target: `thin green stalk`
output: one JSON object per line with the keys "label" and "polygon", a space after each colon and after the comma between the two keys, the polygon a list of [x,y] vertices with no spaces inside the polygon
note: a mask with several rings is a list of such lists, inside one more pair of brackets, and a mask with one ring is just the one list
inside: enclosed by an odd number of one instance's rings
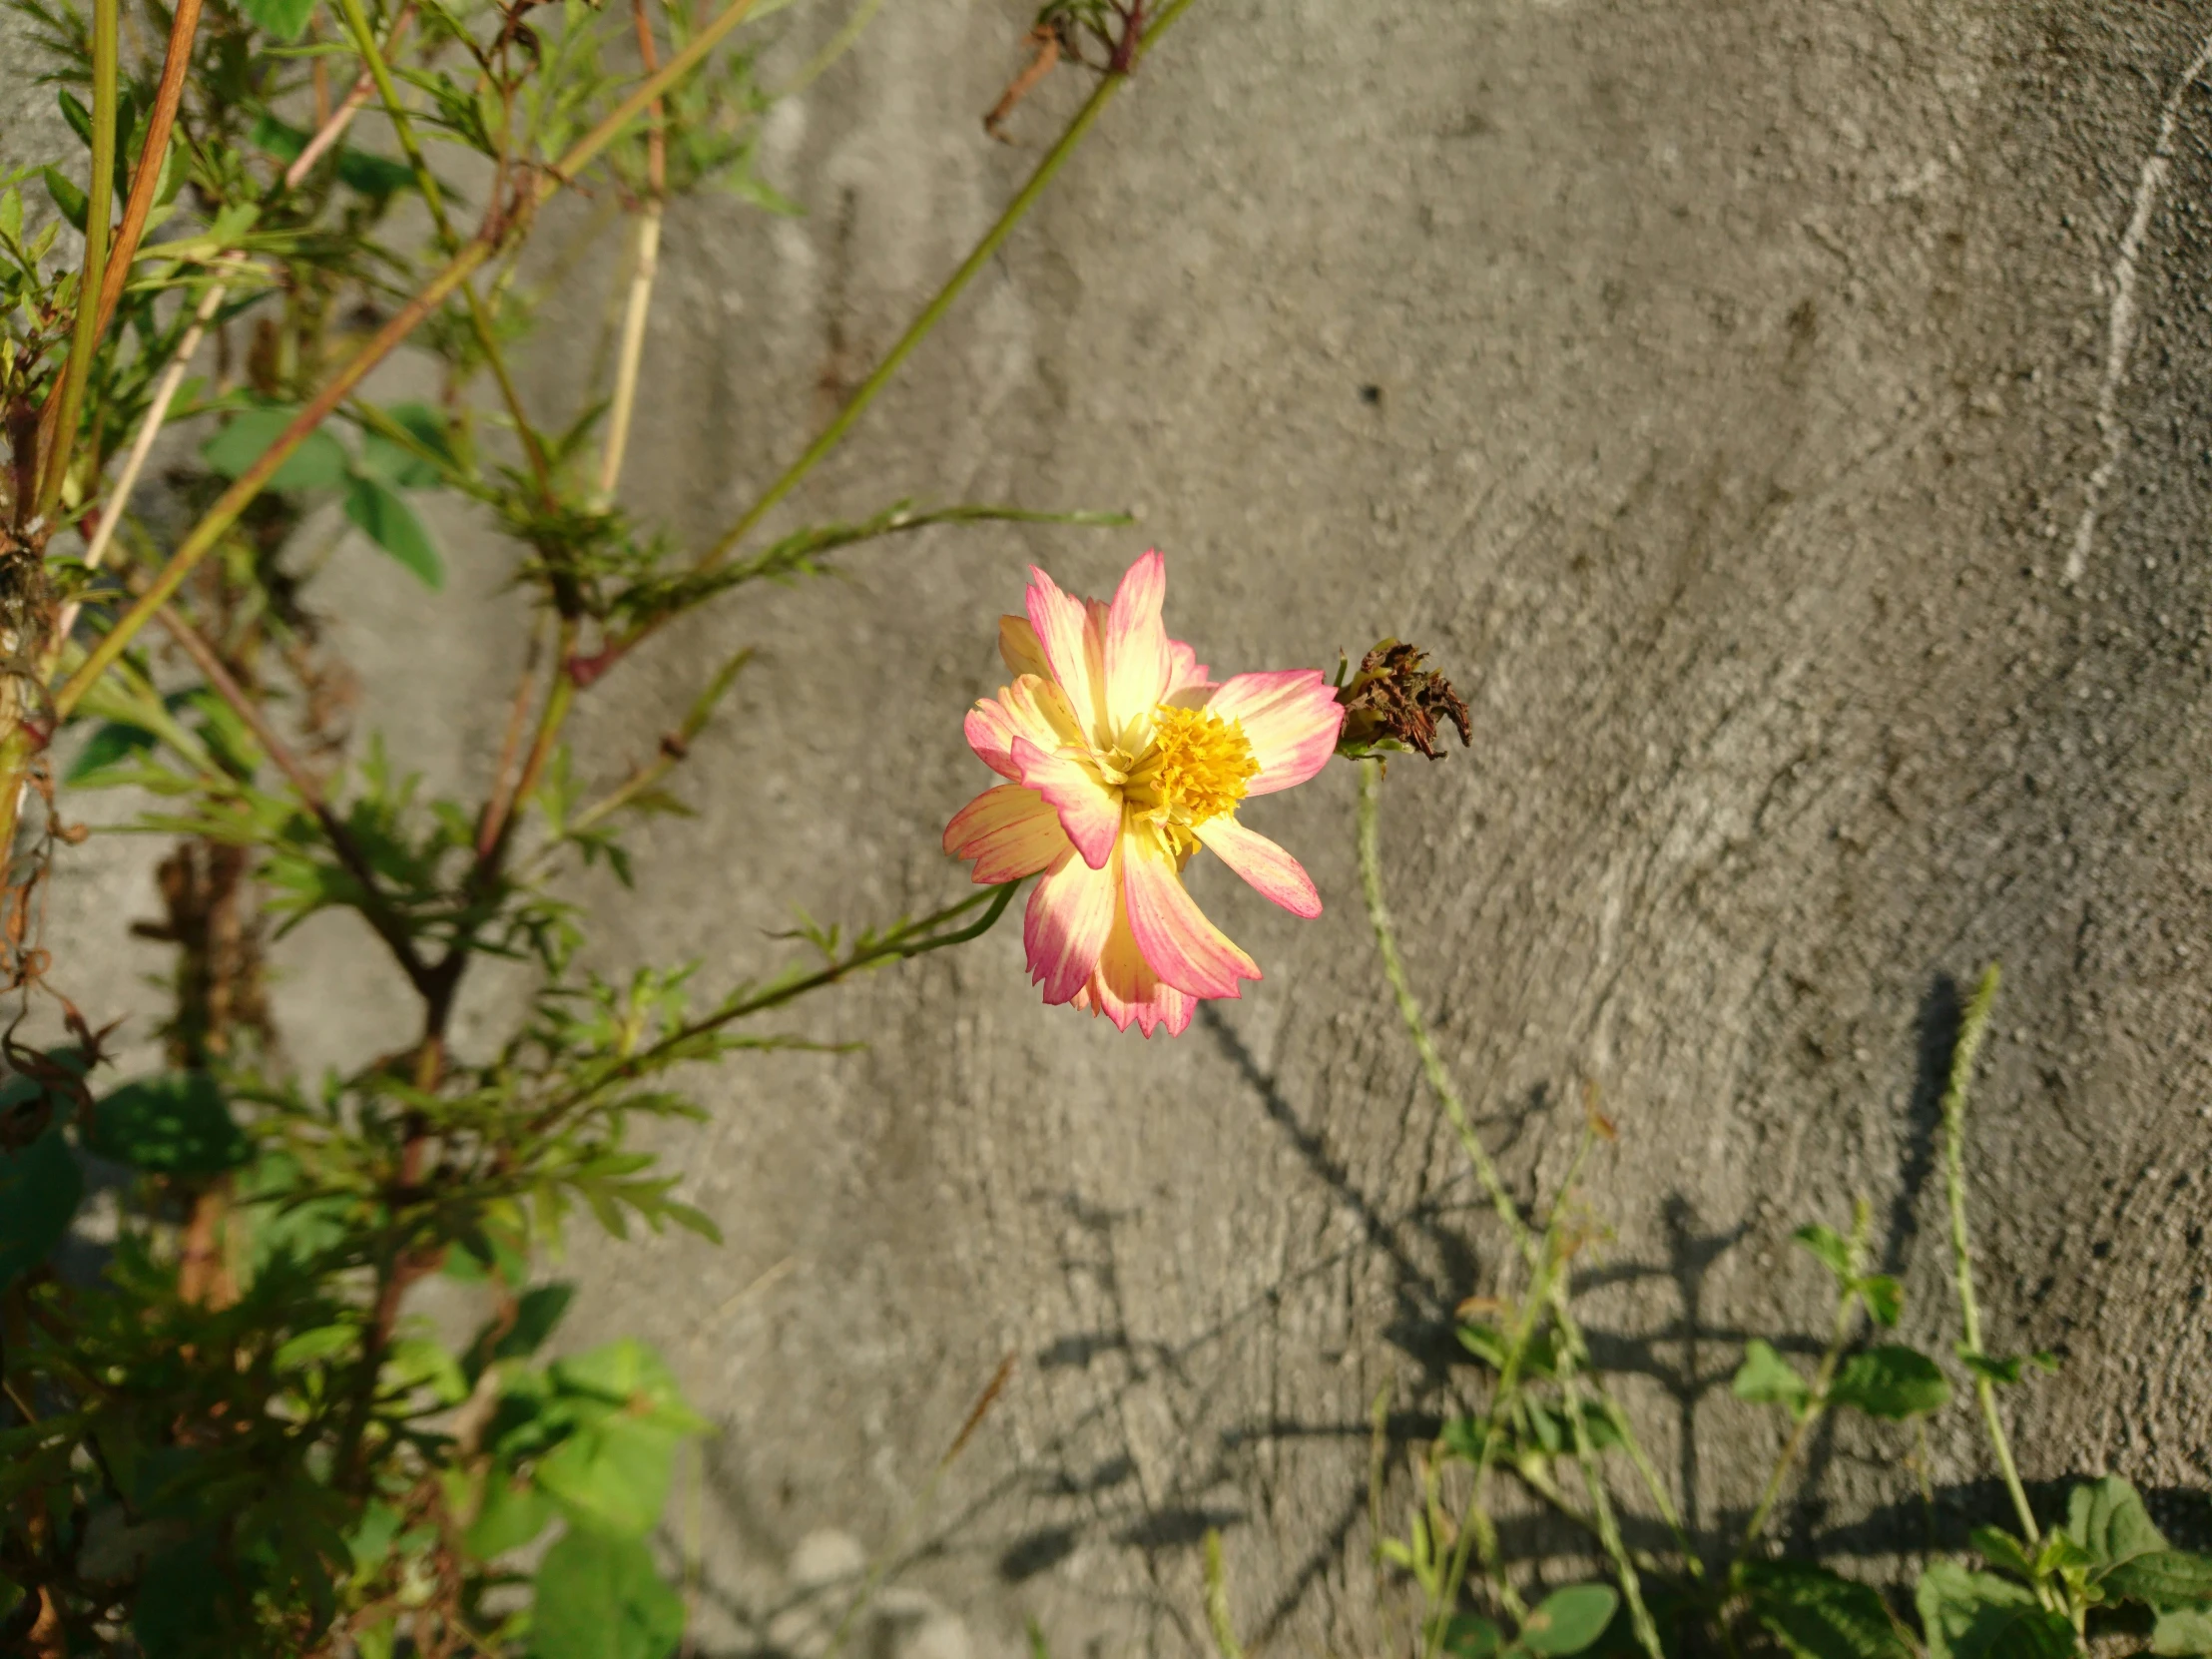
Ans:
{"label": "thin green stalk", "polygon": [[[137,601],[87,654],[84,662],[52,698],[56,719],[66,717],[94,681],[105,672],[175,593],[195,566],[217,545],[287,458],[368,373],[404,339],[493,250],[493,244],[480,240],[469,245],[417,297],[393,316],[301,411],[262,456],[215,501]],[[0,792],[8,788],[5,757],[0,757]]]}
{"label": "thin green stalk", "polygon": [[[1830,1340],[1817,1369],[1804,1409],[1779,1454],[1738,1545],[1735,1560],[1739,1563],[1748,1557],[1764,1529],[1788,1475],[1812,1427],[1826,1413],[1828,1392],[1841,1359],[1854,1334],[1861,1297],[1856,1290],[1845,1289],[1840,1292]],[[1851,1243],[1851,1279],[1857,1280],[1871,1223],[1871,1209],[1862,1198],[1856,1209],[1854,1231]]]}
{"label": "thin green stalk", "polygon": [[1379,817],[1382,763],[1373,758],[1360,762],[1358,848],[1363,887],[1371,924],[1396,1004],[1430,1086],[1475,1169],[1493,1209],[1521,1255],[1532,1268],[1536,1265],[1535,1243],[1495,1165],[1472,1128],[1468,1112],[1433,1041],[1406,972],[1383,894],[1379,847]]}
{"label": "thin green stalk", "polygon": [[[1586,1395],[1581,1384],[1579,1369],[1571,1352],[1563,1352],[1559,1378],[1576,1451],[1576,1457],[1591,1504],[1592,1517],[1600,1541],[1611,1561],[1629,1609],[1632,1629],[1650,1659],[1665,1659],[1656,1625],[1643,1598],[1639,1574],[1623,1540],[1585,1418]],[[1552,1278],[1551,1300],[1555,1318],[1563,1316],[1568,1305],[1564,1275]]]}
{"label": "thin green stalk", "polygon": [[94,0],[92,139],[84,256],[78,290],[71,347],[66,363],[59,411],[38,494],[37,515],[50,515],[58,504],[71,463],[101,321],[99,298],[104,286],[112,226],[119,68],[119,0]]}
{"label": "thin green stalk", "polygon": [[[443,204],[441,191],[429,166],[361,0],[338,0],[340,11],[373,84],[437,232],[440,251],[450,253],[459,246]],[[470,317],[471,329],[491,371],[541,492],[550,499],[553,487],[549,466],[538,436],[522,410],[520,400],[493,333],[490,317],[472,282],[463,281],[461,289]]]}
{"label": "thin green stalk", "polygon": [[1428,1652],[1433,1654],[1443,1618],[1455,1600],[1466,1573],[1469,1542],[1480,1551],[1485,1570],[1501,1585],[1501,1598],[1517,1618],[1524,1613],[1517,1596],[1502,1584],[1502,1572],[1495,1560],[1494,1530],[1481,1503],[1482,1488],[1518,1401],[1520,1369],[1546,1309],[1556,1306],[1566,1255],[1559,1243],[1566,1196],[1572,1191],[1596,1139],[1586,1130],[1544,1220],[1532,1281],[1522,1302],[1488,1415],[1458,1540],[1447,1568]]}
{"label": "thin green stalk", "polygon": [[[1998,964],[1989,964],[1965,1008],[1941,1103],[1945,1143],[1945,1170],[1954,1271],[1965,1349],[1978,1360],[1984,1355],[1979,1314],[1972,1276],[1963,1162],[1965,1110],[1974,1068],[1988,1026],[2001,979]],[[1991,1380],[1976,1369],[1974,1388],[1991,1443],[2026,1540],[2035,1544],[2040,1536],[2002,1424]]]}
{"label": "thin green stalk", "polygon": [[[989,263],[1117,95],[1129,75],[1116,73],[1106,75],[1009,205],[876,366],[801,456],[764,492],[694,566],[698,574],[717,570],[773,509],[840,442],[909,356],[947,314],[970,280]],[[1171,0],[1145,30],[1132,62],[1132,70],[1189,7],[1191,0]],[[656,618],[612,642],[593,663],[593,674],[603,672],[666,620]]]}
{"label": "thin green stalk", "polygon": [[[66,717],[93,681],[106,671],[218,542],[295,449],[373,368],[504,244],[518,221],[511,217],[466,243],[447,266],[370,339],[263,454],[205,513],[140,599],[118,621],[53,698],[56,718]],[[633,120],[699,64],[750,12],[756,0],[737,0],[659,71],[643,80],[622,103],[565,154],[558,166],[541,173],[534,195],[537,205],[578,176]],[[8,806],[28,755],[25,743],[0,742],[0,829],[12,832],[13,808]]]}

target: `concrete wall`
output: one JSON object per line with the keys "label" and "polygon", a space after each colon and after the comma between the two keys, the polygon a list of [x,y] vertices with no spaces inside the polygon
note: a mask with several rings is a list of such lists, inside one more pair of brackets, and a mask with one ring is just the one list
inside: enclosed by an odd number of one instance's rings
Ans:
{"label": "concrete wall", "polygon": [[[1992,1346],[2058,1348],[2065,1371],[2012,1396],[2029,1479],[2114,1467],[2155,1488],[2204,1485],[2202,1171],[2207,1125],[2206,573],[2196,542],[2212,454],[2204,272],[2212,113],[2199,86],[2212,6],[2135,0],[1200,0],[992,269],[782,522],[855,515],[904,496],[1142,510],[1136,531],[946,530],[853,553],[846,580],[741,594],[608,682],[578,724],[582,760],[614,779],[732,649],[762,652],[682,785],[702,813],[648,830],[640,890],[584,882],[605,965],[703,956],[712,987],[777,963],[790,906],[852,922],[939,904],[958,887],[936,832],[987,776],[958,740],[962,708],[998,684],[990,619],[1016,603],[1028,559],[1096,593],[1147,543],[1169,553],[1171,621],[1217,669],[1329,663],[1390,632],[1428,644],[1476,708],[1474,751],[1390,771],[1383,848],[1415,975],[1489,1139],[1526,1191],[1558,1179],[1590,1080],[1623,1133],[1586,1185],[1614,1237],[1589,1252],[1587,1315],[1704,1537],[1739,1524],[1775,1447],[1774,1424],[1727,1393],[1743,1332],[1812,1332],[1822,1290],[1787,1234],[1867,1193],[1924,1346],[1950,1339],[1932,1110],[1961,982],[1996,955],[2008,970],[1971,1157]],[[822,998],[796,1028],[865,1050],[743,1059],[697,1081],[713,1119],[664,1143],[730,1239],[581,1247],[578,1340],[630,1330],[660,1340],[719,1424],[702,1491],[708,1651],[808,1643],[810,1591],[889,1544],[1002,1355],[1014,1380],[905,1542],[914,1559],[868,1641],[886,1651],[1015,1653],[1033,1616],[1058,1655],[1200,1648],[1199,1535],[1224,1528],[1239,1627],[1289,1653],[1377,1648],[1366,1516],[1370,1402],[1385,1387],[1408,1426],[1449,1399],[1449,1309],[1499,1269],[1499,1243],[1395,1027],[1357,899],[1348,769],[1251,814],[1310,864],[1330,908],[1302,925],[1207,869],[1195,886],[1268,978],[1169,1043],[1037,1006],[1013,929]],[[1021,60],[1019,4],[890,0],[854,54],[771,121],[764,169],[809,218],[702,200],[673,214],[629,500],[703,537],[773,475],[997,212],[1082,89],[1070,75],[1014,118],[1027,150],[988,144],[976,121]],[[452,781],[487,773],[513,648],[490,649],[503,554],[482,542],[456,573],[475,608],[442,612],[373,573],[335,593],[394,745]],[[1846,1424],[1815,1447],[1815,1487],[1787,1518],[1802,1543],[1880,1558],[1921,1535],[1904,1435]],[[372,1052],[398,999],[357,936],[326,926],[299,940],[285,1008],[303,1059]],[[573,387],[608,272],[567,289],[529,391],[549,408]],[[1934,1425],[1932,1479],[1948,1502],[1985,1492],[1989,1468],[1962,1410]],[[89,854],[65,896],[88,927],[144,905],[116,854]],[[768,62],[794,66],[838,20],[799,12]]]}

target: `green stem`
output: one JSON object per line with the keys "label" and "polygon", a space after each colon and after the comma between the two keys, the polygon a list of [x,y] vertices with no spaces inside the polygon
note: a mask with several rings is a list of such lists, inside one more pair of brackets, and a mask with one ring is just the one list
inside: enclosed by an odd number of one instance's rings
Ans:
{"label": "green stem", "polygon": [[95,0],[92,42],[93,95],[91,155],[83,265],[78,287],[71,348],[64,369],[63,389],[57,420],[38,495],[37,514],[50,515],[59,502],[74,453],[86,388],[100,328],[100,295],[104,286],[112,224],[118,97],[120,0]]}
{"label": "green stem", "polygon": [[[361,0],[338,0],[340,11],[377,94],[436,229],[441,251],[450,254],[458,245],[443,203],[441,190],[429,166]],[[550,470],[539,436],[522,411],[518,394],[496,342],[488,312],[472,282],[463,281],[461,289],[469,314],[472,331],[491,371],[541,492],[550,500],[553,492]]]}
{"label": "green stem", "polygon": [[[1973,1285],[1963,1163],[1965,1110],[1975,1064],[1986,1033],[2000,982],[1999,965],[1989,964],[1965,1009],[1940,1105],[1945,1141],[1945,1170],[1953,1262],[1965,1349],[1978,1360],[1984,1355],[1978,1306]],[[2027,1542],[2034,1544],[2040,1536],[2003,1427],[1991,1381],[1977,1369],[1973,1387],[1997,1461]]]}
{"label": "green stem", "polygon": [[[695,565],[696,573],[712,572],[727,560],[750,532],[841,441],[912,352],[948,312],[968,283],[993,258],[1130,77],[1126,74],[1108,73],[1015,197],[865,380],[858,386],[809,447],[746,511]],[[1171,0],[1146,29],[1132,61],[1132,71],[1187,8],[1192,0]],[[595,662],[594,672],[601,672],[662,624],[656,618],[612,642]]]}
{"label": "green stem", "polygon": [[[143,595],[98,644],[52,700],[57,720],[67,715],[94,680],[107,670],[230,528],[287,458],[364,377],[503,245],[515,226],[511,217],[479,234],[350,360],[258,460],[208,509]],[[563,157],[560,165],[541,174],[533,196],[541,204],[589,164],[634,119],[687,74],[746,17],[756,0],[737,0],[659,72],[646,78],[616,109]],[[20,764],[0,749],[0,794],[6,793],[20,776]],[[11,824],[13,809],[0,809]]]}
{"label": "green stem", "polygon": [[1491,1158],[1472,1129],[1470,1117],[1431,1036],[1405,970],[1383,894],[1379,849],[1380,791],[1382,773],[1380,760],[1361,760],[1358,830],[1359,860],[1367,908],[1388,983],[1427,1080],[1469,1158],[1495,1212],[1525,1262],[1536,1267],[1535,1242]]}
{"label": "green stem", "polygon": [[[1740,1540],[1734,1559],[1739,1563],[1747,1558],[1763,1531],[1787,1477],[1811,1429],[1826,1411],[1828,1391],[1843,1354],[1853,1337],[1860,1298],[1856,1289],[1841,1289],[1829,1344],[1818,1367],[1804,1410],[1784,1444]],[[1871,1223],[1871,1209],[1862,1199],[1856,1209],[1851,1251],[1852,1281],[1857,1280]]]}
{"label": "green stem", "polygon": [[[1666,1659],[1655,1623],[1644,1600],[1638,1571],[1626,1548],[1589,1433],[1585,1415],[1586,1396],[1572,1350],[1563,1350],[1559,1377],[1579,1465],[1590,1501],[1593,1521],[1601,1543],[1612,1562],[1628,1607],[1633,1631],[1650,1659]],[[1564,1275],[1553,1276],[1550,1295],[1555,1319],[1565,1316],[1568,1300]]]}
{"label": "green stem", "polygon": [[428,316],[493,250],[494,244],[480,240],[469,244],[446,270],[383,326],[300,412],[264,454],[223,493],[188,534],[146,590],[87,655],[84,662],[52,698],[56,719],[65,718],[95,680],[105,672],[175,593],[195,566],[217,545],[287,458],[370,371]]}

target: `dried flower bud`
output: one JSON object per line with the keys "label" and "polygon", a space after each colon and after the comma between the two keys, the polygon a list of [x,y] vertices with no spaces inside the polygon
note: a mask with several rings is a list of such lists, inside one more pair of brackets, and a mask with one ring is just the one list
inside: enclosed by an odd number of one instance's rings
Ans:
{"label": "dried flower bud", "polygon": [[1347,710],[1336,752],[1351,759],[1390,753],[1417,752],[1431,760],[1442,758],[1436,742],[1439,721],[1448,721],[1457,731],[1464,747],[1472,744],[1469,709],[1441,674],[1420,668],[1426,655],[1416,647],[1386,638],[1368,652],[1348,683],[1340,666],[1338,700]]}

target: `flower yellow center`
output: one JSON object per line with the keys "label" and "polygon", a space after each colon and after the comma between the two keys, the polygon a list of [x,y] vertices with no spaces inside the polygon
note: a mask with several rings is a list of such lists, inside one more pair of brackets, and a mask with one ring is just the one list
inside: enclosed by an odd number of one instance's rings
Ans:
{"label": "flower yellow center", "polygon": [[1185,709],[1163,705],[1154,712],[1152,744],[1127,774],[1124,801],[1132,815],[1151,822],[1178,857],[1187,857],[1197,844],[1190,828],[1233,811],[1261,768],[1240,725],[1206,709]]}

